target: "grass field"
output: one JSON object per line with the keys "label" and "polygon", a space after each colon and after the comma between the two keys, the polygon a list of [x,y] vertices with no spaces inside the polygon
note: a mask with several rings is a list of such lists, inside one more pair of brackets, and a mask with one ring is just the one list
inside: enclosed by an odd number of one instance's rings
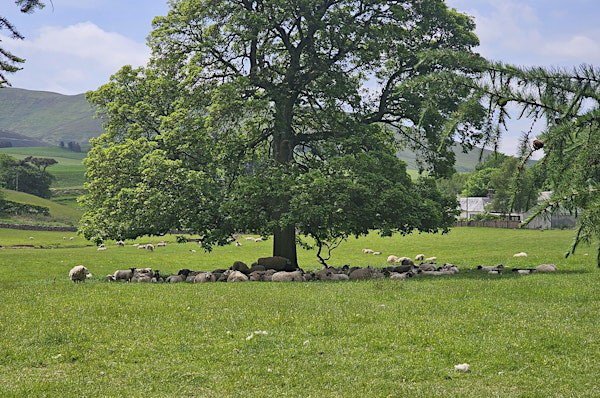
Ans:
{"label": "grass field", "polygon": [[[204,254],[195,243],[169,245],[152,252],[107,244],[108,250],[99,252],[78,236],[72,242],[65,233],[0,230],[0,245],[34,244],[48,249],[0,249],[0,397],[62,396],[161,397],[600,397],[597,375],[600,371],[599,289],[600,273],[594,265],[594,248],[583,247],[578,255],[565,260],[563,255],[573,231],[524,231],[458,228],[446,235],[415,235],[382,239],[375,235],[346,242],[336,251],[332,264],[383,265],[388,254],[413,256],[421,252],[458,265],[462,270],[458,276],[414,278],[408,281],[317,282],[290,284],[262,283],[228,284],[109,284],[99,280],[109,272],[132,266],[149,266],[168,273],[184,267],[203,270],[229,266],[235,259],[249,263],[270,253],[272,242],[255,243],[241,239],[242,247],[227,246]],[[479,264],[501,263],[507,266],[531,266],[549,262],[558,264],[560,273],[519,276],[508,274],[497,276],[465,271]],[[68,269],[77,264],[85,264],[96,276],[85,284],[74,284],[67,279]],[[312,252],[299,250],[300,264],[307,269],[318,267]],[[471,373],[456,373],[452,366],[464,362],[471,364]],[[362,247],[383,251],[383,256],[362,255]],[[528,258],[512,258],[513,252],[528,251]],[[269,333],[248,339],[258,329]],[[137,240],[143,243],[164,239],[156,237]]]}
{"label": "grass field", "polygon": [[66,206],[47,199],[25,193],[4,189],[1,190],[5,199],[10,201],[46,207],[50,209],[50,217],[40,216],[12,216],[3,221],[5,222],[24,223],[72,225],[77,225],[82,214],[82,211],[72,206]]}
{"label": "grass field", "polygon": [[83,187],[85,170],[82,161],[86,154],[84,153],[78,153],[57,147],[13,147],[11,148],[4,148],[0,149],[0,153],[4,153],[18,159],[23,159],[28,156],[54,158],[59,163],[47,168],[47,171],[57,178],[52,184],[52,188],[79,188]]}

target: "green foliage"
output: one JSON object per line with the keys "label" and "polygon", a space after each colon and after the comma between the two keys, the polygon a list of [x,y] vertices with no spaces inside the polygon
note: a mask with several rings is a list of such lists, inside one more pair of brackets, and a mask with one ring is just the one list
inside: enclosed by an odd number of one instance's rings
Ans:
{"label": "green foliage", "polygon": [[[544,156],[533,178],[544,182],[545,187],[553,191],[551,199],[539,206],[529,220],[540,214],[546,214],[561,209],[577,213],[579,229],[569,253],[574,253],[579,243],[600,240],[600,156],[600,71],[596,66],[584,65],[571,70],[538,68],[523,68],[497,63],[487,67],[481,88],[491,105],[490,119],[501,127],[505,125],[507,113],[503,106],[493,105],[498,98],[506,98],[521,109],[521,117],[527,117],[535,121],[541,119],[546,122],[546,130],[538,137],[543,143]],[[527,133],[523,138],[522,153],[523,161],[518,167],[513,190],[517,189],[524,169],[523,162],[529,158],[536,149],[529,144],[530,137]],[[597,257],[600,267],[600,250]]]}
{"label": "green foliage", "polygon": [[[87,211],[81,228],[86,236],[126,237],[163,233],[171,228],[189,228],[201,235],[205,248],[229,242],[234,231],[247,230],[266,235],[274,232],[274,253],[288,256],[295,262],[294,230],[312,237],[320,247],[334,247],[343,239],[376,228],[384,233],[446,230],[454,211],[453,200],[440,196],[432,182],[413,183],[395,155],[400,146],[419,152],[420,168],[434,176],[451,174],[454,157],[452,146],[457,138],[467,146],[472,144],[471,130],[479,127],[485,112],[472,90],[453,81],[469,80],[474,72],[456,63],[455,51],[477,57],[470,51],[478,43],[471,18],[448,9],[443,1],[374,1],[358,4],[352,1],[327,2],[308,0],[299,5],[292,2],[185,0],[171,3],[171,10],[166,17],[157,17],[149,41],[155,56],[146,68],[123,67],[108,83],[87,97],[107,119],[106,133],[94,142],[86,164],[89,194],[82,200]],[[374,76],[382,86],[382,92],[367,95],[366,87]]]}
{"label": "green foliage", "polygon": [[51,197],[50,186],[53,179],[52,175],[44,171],[30,165],[25,160],[19,161],[5,154],[0,154],[0,187],[28,193],[45,198]]}
{"label": "green foliage", "polygon": [[486,168],[475,172],[470,175],[467,180],[464,186],[463,190],[462,195],[468,197],[484,197],[488,195],[489,191],[492,187],[490,183],[492,176],[496,171],[496,169],[490,168]]}
{"label": "green foliage", "polygon": [[470,175],[469,173],[454,173],[451,177],[447,178],[440,178],[436,180],[437,189],[443,194],[449,197],[455,198],[462,193],[465,184]]}

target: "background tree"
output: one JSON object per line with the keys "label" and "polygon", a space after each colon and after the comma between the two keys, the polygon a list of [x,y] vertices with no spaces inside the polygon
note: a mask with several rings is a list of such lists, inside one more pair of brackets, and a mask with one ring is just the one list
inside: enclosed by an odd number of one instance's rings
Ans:
{"label": "background tree", "polygon": [[[578,227],[573,243],[567,255],[574,253],[580,242],[591,243],[600,239],[600,69],[587,65],[572,69],[522,68],[496,63],[486,67],[481,87],[491,105],[490,119],[500,128],[506,127],[507,105],[512,104],[521,108],[521,117],[528,117],[533,121],[542,120],[547,127],[532,144],[529,132],[523,136],[522,155],[523,159],[517,167],[517,175],[514,190],[518,188],[520,177],[525,169],[524,165],[534,152],[543,148],[544,154],[534,178],[545,181],[545,188],[553,191],[551,198],[537,207],[530,220],[542,213],[550,213],[559,209],[565,209],[578,214]],[[600,247],[598,253],[598,263],[600,266]]]}
{"label": "background tree", "polygon": [[[26,61],[11,53],[0,45],[0,87],[8,84],[8,81],[4,73],[13,73],[21,69],[18,65]],[[21,12],[26,13],[32,13],[35,9],[44,7],[44,3],[39,0],[14,0],[15,4],[19,7]],[[10,37],[14,39],[25,39],[7,19],[7,18],[0,15],[0,33],[4,30],[8,31]]]}
{"label": "background tree", "polygon": [[471,71],[456,63],[450,52],[469,53],[478,42],[471,19],[447,8],[442,0],[406,0],[357,2],[352,0],[256,1],[183,0],[172,2],[168,16],[156,18],[150,40],[154,60],[144,69],[123,68],[109,83],[87,97],[106,115],[106,134],[94,141],[87,163],[89,193],[83,200],[87,210],[82,229],[87,236],[135,236],[145,233],[163,233],[174,227],[187,227],[203,235],[203,244],[224,243],[235,229],[274,235],[273,253],[296,261],[296,229],[313,238],[319,244],[333,246],[340,239],[378,229],[384,234],[416,230],[433,231],[450,226],[455,206],[439,195],[431,182],[412,183],[395,154],[398,143],[419,152],[422,167],[434,176],[451,174],[454,159],[450,148],[456,138],[468,146],[479,139],[469,133],[478,126],[484,111],[468,85],[449,84],[449,77],[468,80]]}
{"label": "background tree", "polygon": [[4,154],[0,154],[0,187],[4,188],[28,193],[48,199],[51,195],[50,186],[54,178],[51,174],[32,166],[25,161],[21,161]]}
{"label": "background tree", "polygon": [[33,165],[38,168],[38,170],[45,172],[47,167],[51,166],[58,163],[55,159],[51,158],[41,158],[30,156],[29,156],[24,159],[24,161],[29,163]]}

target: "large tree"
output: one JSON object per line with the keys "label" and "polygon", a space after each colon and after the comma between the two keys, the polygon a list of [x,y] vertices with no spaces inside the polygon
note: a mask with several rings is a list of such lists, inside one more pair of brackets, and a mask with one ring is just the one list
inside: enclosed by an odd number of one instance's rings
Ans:
{"label": "large tree", "polygon": [[177,227],[190,228],[201,235],[205,246],[225,242],[236,229],[274,235],[273,254],[286,257],[296,264],[296,230],[314,239],[319,249],[330,249],[348,236],[364,234],[375,228],[387,235],[396,232],[407,233],[415,229],[432,232],[450,226],[456,200],[440,196],[431,180],[413,183],[395,154],[399,144],[418,152],[422,168],[434,176],[451,174],[453,161],[451,145],[457,140],[470,147],[480,136],[470,134],[485,112],[468,84],[456,85],[456,81],[469,80],[472,71],[455,62],[454,52],[471,54],[478,43],[471,18],[447,8],[442,0],[237,0],[172,0],[169,15],[156,18],[149,42],[154,54],[146,69],[123,68],[109,83],[87,96],[106,118],[106,133],[94,142],[87,161],[89,194],[83,199],[87,210],[81,227],[86,236],[134,237],[145,233],[162,233]]}
{"label": "large tree", "polygon": [[[13,54],[4,48],[0,46],[0,87],[8,84],[8,81],[4,73],[13,73],[21,69],[19,65],[26,61],[25,60]],[[20,7],[20,11],[24,13],[30,13],[39,8],[43,8],[44,4],[41,0],[15,0],[16,5]],[[0,34],[4,30],[8,31],[10,37],[17,39],[25,39],[17,30],[15,26],[11,24],[6,17],[0,15]]]}

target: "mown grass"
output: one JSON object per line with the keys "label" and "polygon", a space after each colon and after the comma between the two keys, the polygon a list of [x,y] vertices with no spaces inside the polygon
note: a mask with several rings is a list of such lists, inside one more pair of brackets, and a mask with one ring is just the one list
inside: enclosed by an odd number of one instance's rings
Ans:
{"label": "mown grass", "polygon": [[83,212],[78,208],[62,205],[53,201],[29,194],[5,189],[1,189],[4,198],[10,201],[45,207],[49,208],[50,216],[27,216],[17,217],[13,216],[6,218],[5,222],[26,223],[57,224],[77,225]]}
{"label": "mown grass", "polygon": [[[406,397],[594,397],[600,394],[596,380],[600,365],[596,358],[600,350],[600,333],[597,326],[599,273],[593,263],[593,248],[583,248],[579,254],[566,260],[562,255],[573,231],[522,231],[458,228],[447,235],[415,235],[382,239],[375,234],[344,243],[335,254],[333,264],[383,265],[388,254],[407,255],[422,253],[459,265],[463,271],[451,278],[417,278],[399,283],[390,280],[334,283],[159,284],[153,285],[111,284],[100,281],[101,275],[130,266],[149,266],[173,273],[179,268],[208,269],[229,266],[235,259],[250,262],[269,253],[271,242],[257,243],[241,240],[242,247],[227,246],[205,254],[194,243],[171,244],[152,253],[130,247],[119,248],[108,242],[108,250],[100,252],[79,237],[70,242],[63,233],[0,230],[0,245],[36,243],[53,249],[0,249],[0,396],[12,396],[231,397]],[[530,266],[548,262],[556,263],[561,271],[555,275],[497,276],[464,271],[478,264],[493,264],[501,262],[508,266]],[[81,262],[96,275],[85,284],[72,284],[67,277],[68,269]],[[300,264],[308,269],[317,267],[313,252],[299,251]],[[471,365],[471,373],[455,373],[453,365],[466,362]],[[385,252],[383,256],[363,255],[360,250],[367,247]],[[522,250],[530,253],[528,258],[513,258],[511,254]],[[259,329],[269,333],[246,339]],[[156,242],[164,238],[153,237],[139,242]]]}

